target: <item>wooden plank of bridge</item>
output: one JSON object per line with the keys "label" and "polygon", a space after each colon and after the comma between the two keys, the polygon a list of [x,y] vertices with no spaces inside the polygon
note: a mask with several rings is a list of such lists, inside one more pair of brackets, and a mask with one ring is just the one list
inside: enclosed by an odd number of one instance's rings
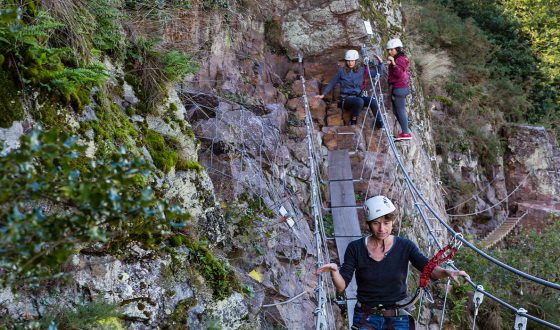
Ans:
{"label": "wooden plank of bridge", "polygon": [[[355,204],[355,199],[350,159],[348,150],[335,150],[328,153],[328,174],[334,232],[337,249],[341,265],[344,261],[344,254],[349,243],[357,238],[361,237],[357,211]],[[351,326],[357,293],[355,278],[353,278],[346,290],[349,326]]]}

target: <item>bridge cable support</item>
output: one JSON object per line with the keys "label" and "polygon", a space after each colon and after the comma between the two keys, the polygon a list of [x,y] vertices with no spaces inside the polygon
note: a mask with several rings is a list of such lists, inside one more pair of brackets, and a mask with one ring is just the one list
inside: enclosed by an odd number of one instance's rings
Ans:
{"label": "bridge cable support", "polygon": [[483,293],[484,289],[482,285],[477,285],[476,290],[473,296],[474,311],[472,327],[472,330],[475,330],[476,325],[476,321],[480,305],[481,305],[484,297]]}
{"label": "bridge cable support", "polygon": [[517,330],[526,330],[527,324],[527,317],[525,316],[527,312],[528,311],[523,308],[519,308],[517,311],[515,321],[514,329]]}
{"label": "bridge cable support", "polygon": [[[439,329],[442,330],[443,328],[443,324],[445,317],[445,312],[447,300],[451,278],[448,277],[445,287],[445,292],[442,310],[442,316],[441,314]],[[453,260],[450,259],[446,261],[447,268],[451,268],[453,265]]]}

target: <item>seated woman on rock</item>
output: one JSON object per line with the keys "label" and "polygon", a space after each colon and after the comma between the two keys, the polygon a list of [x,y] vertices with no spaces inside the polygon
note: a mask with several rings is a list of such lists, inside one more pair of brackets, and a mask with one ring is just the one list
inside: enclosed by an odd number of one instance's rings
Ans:
{"label": "seated woman on rock", "polygon": [[[380,115],[378,115],[378,105],[375,99],[361,95],[365,88],[367,83],[368,75],[365,65],[360,65],[358,61],[359,59],[359,53],[355,50],[348,50],[345,55],[345,66],[339,69],[335,75],[326,87],[322,94],[315,96],[322,99],[325,95],[332,91],[336,84],[340,84],[340,103],[343,110],[349,110],[351,113],[350,125],[355,125],[360,111],[367,103],[376,119],[376,125],[382,128],[382,121]],[[383,67],[382,59],[377,55],[375,55],[379,63],[372,67],[380,73]],[[376,74],[376,72],[372,72],[372,76]]]}
{"label": "seated woman on rock", "polygon": [[[339,269],[336,263],[326,264],[317,269],[317,273],[330,272],[337,291],[341,292],[346,289],[355,272],[357,287],[357,302],[354,312],[352,329],[369,330],[373,329],[380,330],[388,329],[401,330],[408,330],[410,326],[414,326],[413,320],[405,310],[397,308],[399,302],[407,297],[406,282],[409,261],[417,270],[423,270],[428,261],[413,242],[404,238],[396,237],[391,234],[395,217],[395,206],[387,197],[377,196],[369,199],[365,202],[364,207],[367,217],[367,223],[372,235],[354,241],[349,244],[344,255],[344,263]],[[431,274],[431,279],[441,279],[449,276],[458,283],[458,276],[468,277],[467,273],[461,270],[449,270],[439,267],[435,267]]]}

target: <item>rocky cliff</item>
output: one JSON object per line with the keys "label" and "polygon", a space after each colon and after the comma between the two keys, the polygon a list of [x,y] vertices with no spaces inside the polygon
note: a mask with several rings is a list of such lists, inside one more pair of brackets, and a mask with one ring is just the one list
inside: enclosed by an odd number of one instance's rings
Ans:
{"label": "rocky cliff", "polygon": [[[160,48],[172,47],[193,53],[200,64],[200,70],[176,84],[166,86],[166,96],[151,114],[126,112],[131,107],[138,107],[141,98],[123,70],[124,64],[107,58],[104,65],[109,69],[109,90],[122,122],[128,123],[130,131],[153,131],[172,143],[181,160],[201,163],[203,169],[172,166],[156,172],[154,183],[164,191],[164,198],[188,210],[192,218],[187,236],[199,243],[172,242],[162,250],[153,251],[132,243],[124,254],[94,253],[88,248],[80,249],[64,266],[71,279],[38,288],[3,289],[0,293],[0,307],[14,320],[25,322],[42,317],[57,307],[72,308],[100,299],[123,307],[125,327],[134,329],[173,328],[201,329],[210,328],[247,329],[285,327],[289,329],[313,329],[315,261],[312,223],[310,219],[307,152],[299,76],[305,74],[308,95],[318,94],[334,73],[345,50],[367,44],[372,52],[382,55],[384,42],[391,37],[406,37],[400,5],[392,0],[352,0],[268,1],[221,1],[213,10],[194,0],[190,9],[166,12],[165,24],[149,24],[140,19],[132,19],[125,25],[127,36],[162,36]],[[489,203],[500,201],[525,180],[525,173],[534,173],[511,197],[509,207],[499,206],[487,212],[486,226],[478,231],[489,230],[510,212],[531,209],[531,219],[540,219],[550,209],[558,209],[557,148],[542,128],[514,127],[505,129],[508,151],[492,178],[478,174],[476,161],[463,154],[450,155],[448,160],[437,156],[433,140],[431,117],[418,84],[413,80],[415,92],[409,98],[409,111],[415,139],[399,147],[405,168],[440,215],[447,215],[439,168],[450,167],[452,172],[480,187],[490,182],[485,198],[476,198],[476,210],[484,210]],[[371,117],[363,134],[356,130],[355,138],[341,140],[335,134],[344,116],[332,101],[335,97],[327,97],[326,102],[313,98],[310,103],[317,135],[322,143],[322,169],[327,168],[326,157],[328,150],[343,148],[356,149],[352,161],[354,175],[365,179],[356,185],[358,202],[374,192],[393,197],[401,213],[402,230],[428,253],[432,252],[425,227],[419,221],[412,197],[388,150],[388,143],[366,144],[371,132]],[[76,129],[88,119],[109,126],[98,115],[94,101],[79,113],[67,107],[56,108],[56,114],[65,129],[81,134],[93,158],[103,145],[97,129]],[[11,147],[17,147],[19,137],[39,123],[32,115],[42,105],[31,96],[23,104],[36,104],[25,109],[25,118],[0,131],[0,137]],[[156,165],[159,156],[142,141],[137,141],[131,153],[142,155]],[[371,20],[375,35],[367,36],[363,25],[363,19]],[[447,242],[447,233],[434,222],[434,228],[441,242]],[[298,54],[304,57],[304,73],[296,60]],[[431,316],[427,310],[422,322],[428,325]],[[231,269],[236,279],[231,278],[223,269]],[[339,328],[343,321],[335,307]],[[281,208],[287,210],[289,219],[281,215]],[[300,297],[286,304],[278,304],[296,296]],[[472,225],[463,223],[458,225],[469,230]],[[379,138],[381,133],[377,130],[372,136]]]}

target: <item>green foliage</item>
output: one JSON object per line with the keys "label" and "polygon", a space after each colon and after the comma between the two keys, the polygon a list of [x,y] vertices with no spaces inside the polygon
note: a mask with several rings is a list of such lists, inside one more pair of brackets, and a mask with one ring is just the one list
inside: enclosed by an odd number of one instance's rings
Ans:
{"label": "green foliage", "polygon": [[181,171],[195,170],[196,172],[201,173],[203,169],[204,169],[202,165],[196,161],[192,160],[185,160],[179,159],[176,165],[176,170]]}
{"label": "green foliage", "polygon": [[443,50],[449,55],[453,63],[453,72],[444,80],[441,93],[432,97],[440,102],[445,108],[448,117],[441,121],[436,118],[437,128],[436,142],[439,153],[446,157],[448,152],[466,153],[470,150],[474,152],[482,167],[489,172],[503,151],[497,131],[504,120],[521,120],[531,105],[521,84],[495,74],[500,68],[494,64],[497,54],[501,51],[490,37],[481,29],[473,18],[461,18],[452,9],[442,6],[437,0],[433,1],[419,1],[423,5],[415,9],[415,15],[423,19],[411,19],[412,31],[421,36],[421,39],[429,45],[434,53]]}
{"label": "green foliage", "polygon": [[23,109],[19,98],[17,89],[11,79],[9,79],[7,73],[2,70],[0,65],[0,127],[6,128],[11,126],[13,121],[23,119]]}
{"label": "green foliage", "polygon": [[[93,87],[100,85],[107,75],[103,66],[99,64],[93,64],[78,66],[77,61],[69,48],[52,47],[48,45],[50,34],[57,29],[63,27],[62,23],[57,22],[44,11],[38,11],[34,17],[30,17],[20,8],[11,8],[20,14],[16,16],[5,16],[0,22],[0,51],[5,57],[4,69],[10,72],[18,72],[22,82],[41,89],[46,93],[54,95],[59,101],[65,104],[71,104],[79,111],[84,105],[89,104],[89,95]],[[22,17],[27,18],[29,22],[23,20]]]}
{"label": "green foliage", "polygon": [[176,50],[172,50],[164,54],[163,65],[163,72],[165,75],[167,80],[172,81],[178,81],[188,74],[195,73],[198,71],[198,66],[194,63],[193,63],[191,58],[183,53]]}
{"label": "green foliage", "polygon": [[[510,118],[510,111],[504,111],[507,119],[515,121],[527,121],[544,125],[560,132],[560,65],[560,30],[558,22],[559,10],[553,0],[532,1],[526,0],[475,1],[469,0],[452,1],[448,0],[436,0],[435,2],[446,5],[461,17],[467,19],[472,19],[482,29],[496,49],[492,54],[488,64],[491,69],[491,77],[496,80],[503,79],[513,82],[526,100],[522,106],[522,112],[515,108]],[[503,94],[496,97],[497,100],[508,100],[508,94]]]}
{"label": "green foliage", "polygon": [[[555,324],[560,324],[560,310],[557,303],[560,298],[560,293],[554,290],[524,279],[491,263],[487,260],[475,254],[472,250],[463,248],[455,257],[457,265],[465,270],[477,284],[482,284],[485,289],[515,306],[521,306],[529,310],[529,313]],[[534,230],[523,231],[519,236],[509,239],[507,249],[493,251],[492,255],[499,260],[526,273],[532,274],[549,281],[556,283],[560,282],[560,274],[557,269],[560,262],[560,221],[556,218],[551,218],[548,226],[538,233]],[[496,309],[503,320],[502,328],[513,322],[514,314],[500,306],[483,303],[481,313],[493,313],[491,309]],[[541,329],[535,323],[533,323],[536,329]]]}
{"label": "green foliage", "polygon": [[220,300],[226,298],[231,294],[233,290],[240,290],[241,287],[232,270],[225,264],[216,258],[207,248],[196,242],[182,235],[175,235],[170,242],[172,246],[185,246],[189,250],[187,259],[203,277],[206,281],[207,285],[213,290],[214,297]]}
{"label": "green foliage", "polygon": [[242,203],[246,203],[248,210],[252,211],[256,214],[261,214],[269,218],[274,218],[274,212],[268,208],[266,204],[262,198],[256,194],[250,195],[246,191],[238,196],[238,201]]}
{"label": "green foliage", "polygon": [[22,137],[20,148],[9,152],[3,151],[0,157],[0,231],[2,235],[0,242],[0,284],[20,284],[27,281],[35,282],[60,272],[59,266],[64,263],[78,245],[100,242],[113,251],[134,241],[147,248],[152,248],[168,235],[173,226],[181,227],[188,217],[179,209],[159,200],[150,186],[145,184],[150,174],[148,165],[141,159],[127,159],[124,152],[114,154],[108,159],[88,160],[83,155],[85,147],[76,144],[77,138],[54,130],[42,133],[35,131],[29,136]]}
{"label": "green foliage", "polygon": [[170,171],[175,165],[179,159],[178,154],[176,150],[176,146],[171,143],[166,141],[163,136],[152,130],[148,130],[144,137],[144,142],[149,151],[152,158],[156,167],[160,169],[166,173]]}
{"label": "green foliage", "polygon": [[50,313],[40,320],[41,328],[46,329],[56,328],[72,330],[91,329],[91,330],[98,329],[115,330],[124,329],[119,318],[123,316],[118,305],[110,304],[99,301],[100,302],[91,302],[87,304],[78,306],[74,309],[70,309],[58,310]]}
{"label": "green foliage", "polygon": [[180,301],[176,304],[174,309],[172,313],[164,319],[164,324],[162,325],[162,329],[176,329],[182,326],[186,326],[188,323],[188,311],[197,304],[196,298],[192,297]]}
{"label": "green foliage", "polygon": [[174,50],[163,52],[156,50],[156,46],[159,41],[154,39],[148,39],[140,37],[133,41],[130,46],[127,53],[126,66],[127,73],[125,77],[126,81],[134,88],[138,97],[147,108],[146,110],[153,113],[157,104],[164,98],[167,84],[180,81],[186,74],[198,72],[198,67],[189,56],[181,52]]}
{"label": "green foliage", "polygon": [[226,0],[202,0],[202,5],[204,9],[211,9],[216,10],[222,8],[228,8],[229,6],[228,1]]}
{"label": "green foliage", "polygon": [[157,10],[161,10],[167,7],[177,8],[184,9],[192,9],[192,0],[161,0],[157,1],[147,0],[125,0],[124,2],[127,9],[132,9]]}
{"label": "green foliage", "polygon": [[88,10],[95,19],[91,38],[94,47],[110,54],[115,55],[118,60],[123,60],[125,55],[127,44],[123,31],[122,22],[124,18],[123,9],[123,0],[90,0],[85,3]]}
{"label": "green foliage", "polygon": [[110,101],[100,92],[95,95],[97,103],[95,110],[97,120],[91,120],[80,122],[82,134],[88,129],[92,129],[95,134],[95,140],[97,148],[97,154],[102,157],[112,153],[122,147],[126,148],[130,152],[134,154],[140,154],[137,150],[138,148],[136,139],[139,133],[132,123],[124,114],[118,106]]}

